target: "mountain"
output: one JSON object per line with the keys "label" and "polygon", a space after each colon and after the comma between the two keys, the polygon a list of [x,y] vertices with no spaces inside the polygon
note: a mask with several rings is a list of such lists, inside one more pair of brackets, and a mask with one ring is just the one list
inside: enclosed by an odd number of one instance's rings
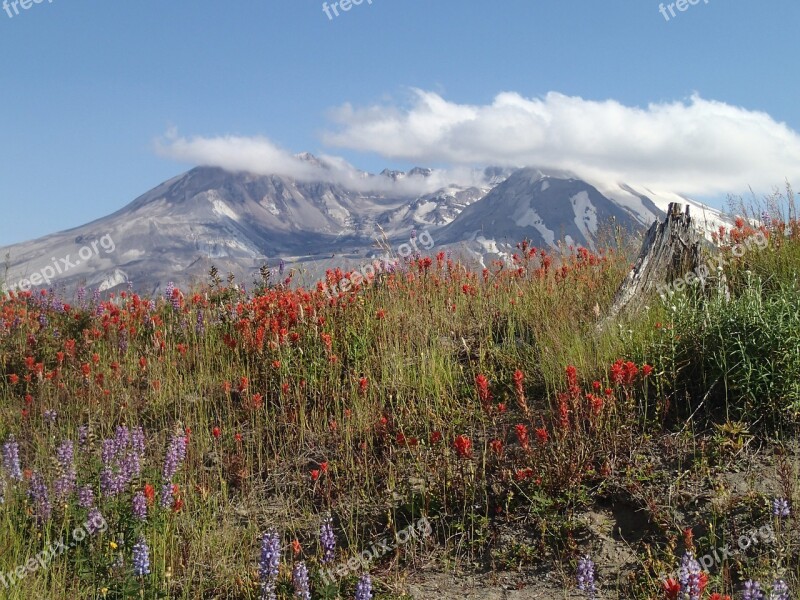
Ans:
{"label": "mountain", "polygon": [[[80,227],[0,249],[0,256],[7,257],[6,287],[12,287],[26,277],[42,288],[56,283],[70,291],[79,285],[107,290],[131,284],[139,291],[153,294],[171,281],[183,287],[205,280],[213,264],[223,276],[230,272],[247,285],[265,262],[274,268],[280,260],[298,271],[300,281],[310,286],[331,266],[353,266],[376,251],[375,239],[382,236],[395,248],[408,239],[413,229],[429,231],[438,248],[466,248],[481,260],[488,255],[508,256],[516,242],[528,237],[537,245],[551,245],[561,240],[592,247],[601,225],[613,218],[617,224],[630,229],[645,227],[662,215],[668,202],[681,197],[662,197],[626,184],[587,181],[566,173],[549,173],[529,168],[516,170],[489,168],[479,174],[480,185],[466,186],[453,184],[425,194],[412,193],[419,183],[434,181],[434,170],[417,167],[407,173],[387,170],[377,175],[360,172],[358,180],[349,184],[301,181],[287,177],[228,172],[219,168],[197,167],[158,186],[115,213]],[[297,157],[325,169],[325,161],[305,153]],[[353,188],[383,190],[365,192]]]}

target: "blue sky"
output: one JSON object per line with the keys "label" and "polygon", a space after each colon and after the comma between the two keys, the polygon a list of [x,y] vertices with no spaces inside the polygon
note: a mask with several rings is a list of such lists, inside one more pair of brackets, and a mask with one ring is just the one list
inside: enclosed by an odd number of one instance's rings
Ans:
{"label": "blue sky", "polygon": [[0,247],[79,225],[117,210],[152,187],[198,163],[249,164],[247,155],[262,144],[269,159],[302,151],[339,156],[357,167],[373,171],[423,162],[447,169],[503,161],[521,165],[554,157],[553,165],[610,171],[614,177],[647,181],[706,199],[782,183],[800,162],[800,109],[795,26],[800,20],[797,0],[703,0],[667,21],[652,0],[590,0],[470,2],[450,0],[371,0],[329,19],[317,0],[244,0],[234,3],[182,0],[129,2],[45,0],[11,17],[0,10]]}

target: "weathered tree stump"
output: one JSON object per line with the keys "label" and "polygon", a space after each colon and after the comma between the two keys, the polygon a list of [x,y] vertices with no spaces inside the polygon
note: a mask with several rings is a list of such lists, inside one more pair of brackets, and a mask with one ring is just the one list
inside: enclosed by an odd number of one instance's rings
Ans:
{"label": "weathered tree stump", "polygon": [[682,285],[698,279],[704,287],[706,272],[700,265],[700,253],[703,237],[694,226],[687,205],[683,213],[681,204],[671,203],[668,208],[666,220],[654,223],[647,232],[639,255],[634,266],[616,293],[608,314],[602,323],[601,327],[621,314],[638,311],[655,291],[664,294],[672,285]]}

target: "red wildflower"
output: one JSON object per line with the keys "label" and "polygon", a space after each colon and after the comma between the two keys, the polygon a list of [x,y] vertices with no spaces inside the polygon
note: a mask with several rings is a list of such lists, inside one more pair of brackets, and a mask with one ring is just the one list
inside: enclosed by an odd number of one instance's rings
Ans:
{"label": "red wildflower", "polygon": [[480,374],[475,377],[475,382],[480,400],[483,407],[486,412],[490,412],[491,407],[492,395],[489,389],[489,382],[485,375]]}
{"label": "red wildflower", "polygon": [[148,483],[144,487],[144,494],[148,505],[151,506],[154,504],[155,496],[155,490],[154,486]]}
{"label": "red wildflower", "polygon": [[689,549],[693,549],[693,532],[691,527],[688,527],[683,530],[683,537],[685,546]]}
{"label": "red wildflower", "polygon": [[212,429],[212,434],[214,438],[218,439],[219,438],[221,434],[221,430],[220,427],[216,426]]}
{"label": "red wildflower", "polygon": [[532,478],[535,474],[532,468],[528,467],[516,471],[514,477],[516,481],[523,481]]}
{"label": "red wildflower", "polygon": [[320,475],[320,470],[318,469],[312,469],[310,472],[311,477],[313,481],[317,481]]}
{"label": "red wildflower", "polygon": [[498,456],[502,456],[503,445],[502,441],[498,439],[494,439],[489,444],[492,451]]}
{"label": "red wildflower", "polygon": [[546,428],[542,427],[543,428],[536,428],[535,433],[537,440],[539,444],[544,445],[548,441],[549,435]]}
{"label": "red wildflower", "polygon": [[295,556],[298,556],[301,552],[302,548],[300,542],[296,539],[292,541],[292,549]]}
{"label": "red wildflower", "polygon": [[647,364],[646,364],[642,366],[642,373],[644,377],[648,377],[652,372],[653,371],[653,367]]}
{"label": "red wildflower", "polygon": [[359,380],[359,390],[362,395],[365,395],[367,391],[368,387],[368,380],[367,378],[362,376]]}
{"label": "red wildflower", "polygon": [[527,427],[523,424],[517,424],[515,428],[516,435],[521,447],[525,450],[529,450],[529,436]]}
{"label": "red wildflower", "polygon": [[559,423],[562,429],[569,429],[570,424],[569,417],[569,408],[567,402],[568,396],[562,393],[558,395],[559,407]]}
{"label": "red wildflower", "polygon": [[18,375],[14,374],[10,374],[9,376],[9,380],[12,385],[17,384],[19,380],[19,379]]}
{"label": "red wildflower", "polygon": [[517,369],[513,376],[516,397],[518,406],[523,413],[527,413],[528,409],[523,385],[524,379],[524,375],[521,370]]}
{"label": "red wildflower", "polygon": [[665,594],[665,600],[677,600],[678,596],[680,592],[680,583],[673,578],[669,578],[664,582],[662,584]]}
{"label": "red wildflower", "polygon": [[577,369],[572,364],[566,367],[567,382],[570,387],[577,386]]}
{"label": "red wildflower", "polygon": [[465,435],[460,435],[455,438],[454,445],[458,455],[462,458],[469,458],[471,455],[471,441],[469,437]]}
{"label": "red wildflower", "polygon": [[435,444],[441,441],[443,436],[441,435],[443,434],[439,431],[433,431],[430,438],[431,444]]}
{"label": "red wildflower", "polygon": [[717,592],[713,592],[709,598],[709,600],[731,600],[731,596],[727,595],[724,595],[724,596]]}
{"label": "red wildflower", "polygon": [[322,473],[327,473],[328,469],[328,464],[330,464],[326,461],[321,463],[320,464],[320,469]]}

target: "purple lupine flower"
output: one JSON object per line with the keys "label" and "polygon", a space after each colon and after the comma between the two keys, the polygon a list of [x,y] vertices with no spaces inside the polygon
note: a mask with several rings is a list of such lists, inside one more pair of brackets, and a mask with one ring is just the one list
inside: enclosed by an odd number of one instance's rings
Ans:
{"label": "purple lupine flower", "polygon": [[101,512],[96,507],[92,507],[88,512],[86,524],[87,532],[92,535],[106,528],[107,524]]}
{"label": "purple lupine flower", "polygon": [[773,501],[773,515],[780,518],[785,518],[789,516],[791,511],[787,499],[780,497],[782,498],[775,498]]}
{"label": "purple lupine flower", "polygon": [[370,575],[365,572],[360,578],[356,586],[355,596],[355,600],[372,600],[372,587]]}
{"label": "purple lupine flower", "polygon": [[772,589],[769,600],[790,600],[789,590],[788,586],[785,581],[781,580],[775,580],[773,584]]}
{"label": "purple lupine flower", "polygon": [[88,509],[93,507],[95,502],[94,490],[91,485],[86,485],[78,489],[78,505],[82,508]]}
{"label": "purple lupine flower", "polygon": [[173,485],[171,482],[165,482],[162,486],[160,497],[160,506],[165,509],[170,507],[174,504]]}
{"label": "purple lupine flower", "polygon": [[114,439],[104,439],[102,442],[101,457],[102,463],[106,466],[110,466],[116,457],[118,450],[116,442]]}
{"label": "purple lupine flower", "polygon": [[172,300],[173,292],[175,288],[173,281],[169,281],[166,286],[165,289],[164,293],[164,297],[167,302],[171,302]]}
{"label": "purple lupine flower", "polygon": [[126,354],[129,348],[128,333],[126,328],[122,327],[119,331],[118,336],[118,348],[121,354]]}
{"label": "purple lupine flower", "polygon": [[142,491],[137,491],[132,498],[132,514],[138,521],[142,522],[146,520],[147,516],[147,503],[145,495]]}
{"label": "purple lupine flower", "polygon": [[20,465],[19,452],[19,446],[14,436],[9,434],[8,440],[3,445],[2,453],[3,457],[3,464],[4,468],[12,479],[18,481],[22,480],[22,473]]}
{"label": "purple lupine flower", "polygon": [[100,475],[100,491],[103,496],[112,497],[117,494],[117,482],[116,477],[111,467],[107,466],[102,468]]}
{"label": "purple lupine flower", "polygon": [[747,580],[744,585],[744,591],[742,596],[742,600],[766,600],[766,596],[762,590],[759,582],[751,580]]}
{"label": "purple lupine flower", "polygon": [[4,504],[5,502],[5,482],[1,477],[0,479],[0,505]]}
{"label": "purple lupine flower", "polygon": [[185,435],[180,433],[173,436],[169,447],[165,456],[164,464],[162,474],[164,480],[169,481],[173,478],[179,466],[185,458],[186,454],[186,439]]}
{"label": "purple lupine flower", "polygon": [[48,521],[52,512],[52,505],[50,501],[48,489],[43,477],[38,472],[34,471],[31,476],[29,485],[28,494],[35,508],[36,521],[41,525]]}
{"label": "purple lupine flower", "polygon": [[133,547],[133,556],[132,558],[134,574],[138,577],[143,577],[150,574],[149,549],[144,537],[140,537]]}
{"label": "purple lupine flower", "polygon": [[701,573],[701,567],[691,551],[686,551],[682,559],[679,574],[680,589],[686,600],[699,600],[701,592],[701,581],[700,577]]}
{"label": "purple lupine flower", "polygon": [[43,417],[45,421],[51,424],[55,423],[57,416],[57,412],[52,409],[44,410]]}
{"label": "purple lupine flower", "polygon": [[205,331],[203,311],[198,310],[195,327],[195,331],[197,335],[203,335]]}
{"label": "purple lupine flower", "polygon": [[78,287],[76,296],[78,303],[81,308],[84,308],[84,304],[86,296],[86,290],[84,286],[79,286],[81,287]]}
{"label": "purple lupine flower", "polygon": [[123,425],[118,425],[115,431],[115,437],[114,439],[116,444],[117,452],[120,453],[130,444],[130,432],[128,428]]}
{"label": "purple lupine flower", "polygon": [[275,583],[279,573],[281,547],[280,538],[277,532],[273,529],[265,533],[262,538],[261,549],[261,553],[259,563],[259,576],[262,588],[262,600],[276,600]]}
{"label": "purple lupine flower", "polygon": [[278,271],[280,276],[282,276],[284,272],[285,268],[285,263],[283,259],[281,259],[279,263],[279,267]]}
{"label": "purple lupine flower", "polygon": [[45,313],[40,313],[39,318],[38,316],[38,321],[41,329],[45,329],[48,325],[48,321],[47,317]]}
{"label": "purple lupine flower", "polygon": [[323,553],[322,564],[330,564],[335,558],[335,554],[336,540],[332,525],[332,521],[330,517],[328,517],[323,520],[320,531],[320,542]]}
{"label": "purple lupine flower", "polygon": [[83,425],[78,427],[78,443],[80,448],[84,448],[88,442],[89,434],[89,429],[87,425]]}
{"label": "purple lupine flower", "polygon": [[294,596],[301,600],[311,600],[308,572],[305,562],[301,561],[294,565],[292,580],[294,591]]}
{"label": "purple lupine flower", "polygon": [[61,473],[54,483],[55,496],[62,501],[74,491],[77,476],[74,463],[74,443],[70,440],[64,440],[56,451],[56,458]]}
{"label": "purple lupine flower", "polygon": [[588,597],[593,600],[595,597],[596,592],[595,575],[595,567],[593,562],[588,555],[579,559],[577,571],[577,577],[578,589],[587,593]]}

